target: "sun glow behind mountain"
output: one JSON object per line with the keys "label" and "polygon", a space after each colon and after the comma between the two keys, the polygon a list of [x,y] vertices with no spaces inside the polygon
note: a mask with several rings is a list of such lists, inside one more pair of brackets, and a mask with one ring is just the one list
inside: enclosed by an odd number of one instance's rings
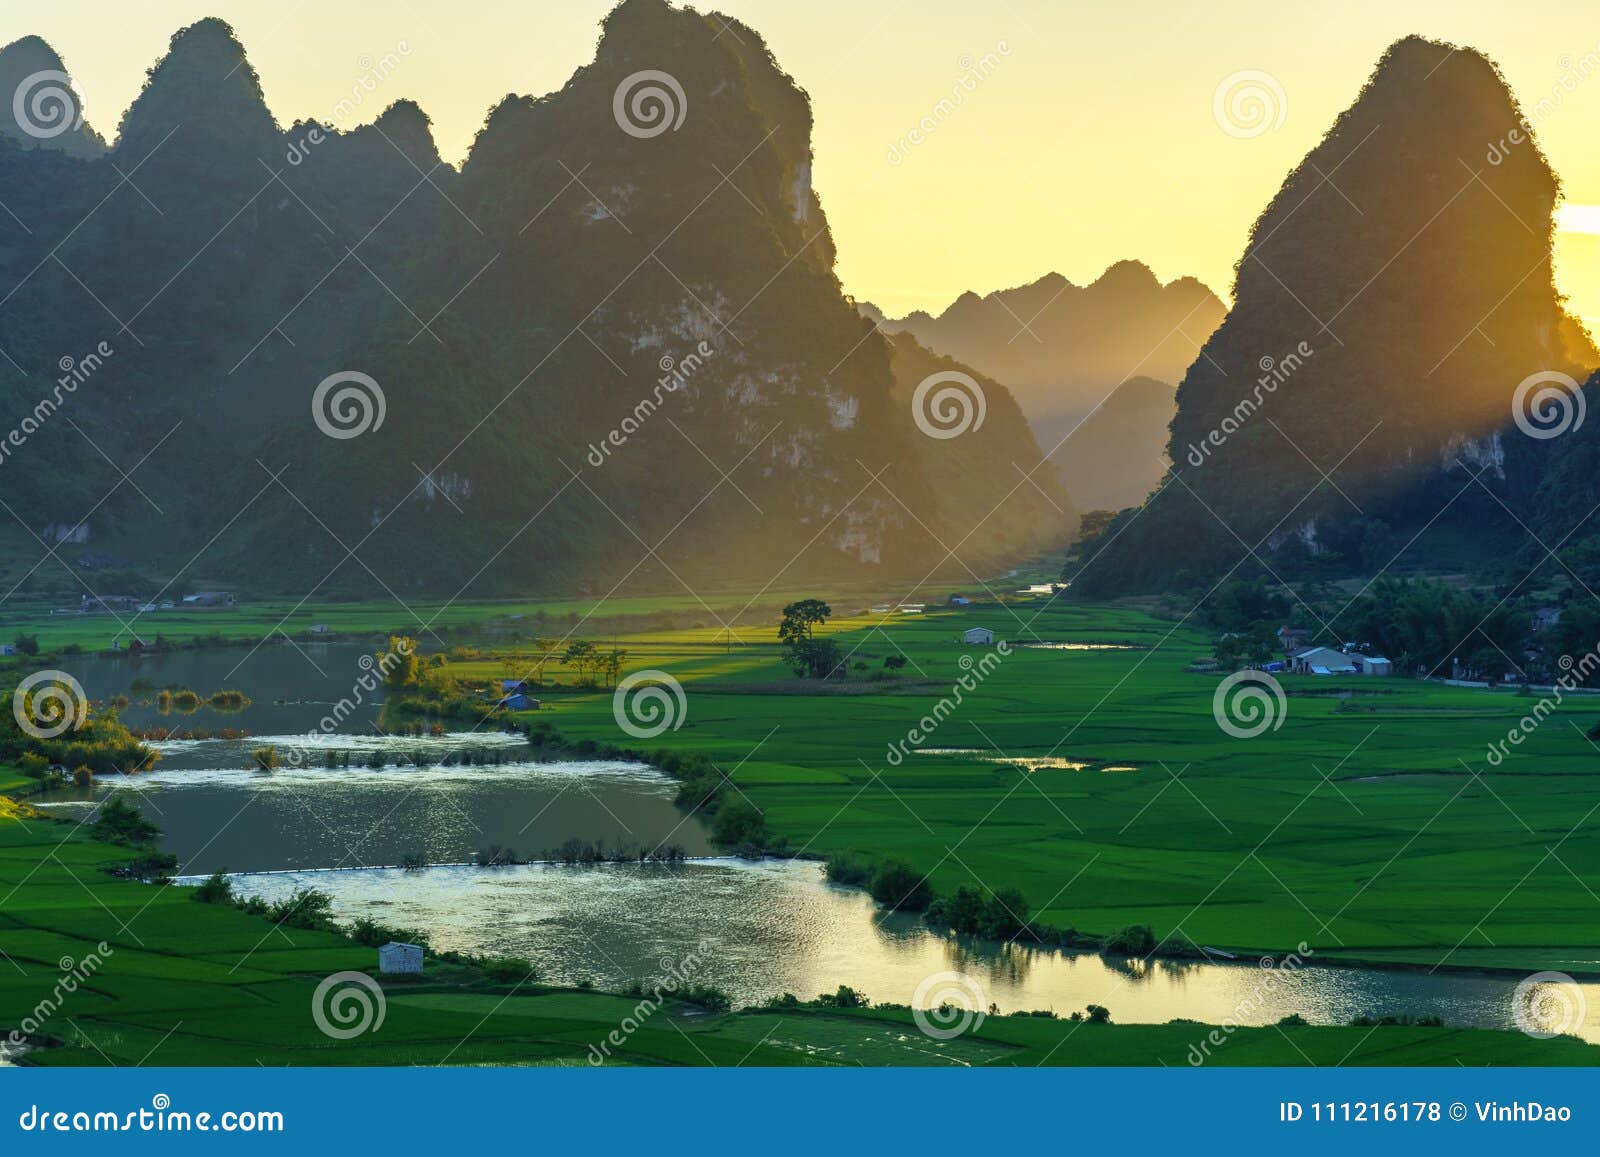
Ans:
{"label": "sun glow behind mountain", "polygon": [[[1509,21],[1497,0],[1403,8],[1377,0],[1355,0],[1333,9],[1304,4],[1286,21],[1281,4],[1247,0],[1205,12],[1178,0],[1092,9],[1028,0],[985,6],[934,0],[909,8],[878,0],[720,0],[711,7],[761,28],[779,61],[809,93],[815,106],[816,177],[839,242],[839,273],[849,291],[894,313],[941,309],[962,292],[1024,284],[1053,269],[1084,285],[1117,260],[1139,257],[1163,279],[1196,275],[1226,298],[1247,230],[1281,181],[1352,98],[1386,44],[1410,32],[1472,46],[1500,63],[1574,205],[1556,245],[1558,277],[1577,314],[1600,318],[1600,240],[1584,207],[1600,202],[1600,157],[1592,148],[1600,91],[1583,62],[1598,59],[1591,7],[1580,0],[1556,0]],[[103,0],[64,0],[9,13],[0,24],[0,43],[38,33],[63,54],[87,102],[89,118],[108,138],[174,29],[210,14],[230,21],[247,47],[278,121],[331,120],[373,62],[407,44],[400,66],[362,99],[343,127],[370,121],[394,99],[412,98],[429,114],[444,158],[459,164],[490,107],[505,94],[555,92],[589,57],[597,26],[613,1],[411,0],[401,5],[361,0],[327,9],[265,6],[245,0],[150,0],[133,8]],[[1285,94],[1281,118],[1262,134],[1239,139],[1218,128],[1212,102],[1222,79],[1245,70],[1270,74]],[[952,109],[941,107],[973,72],[983,74]]]}

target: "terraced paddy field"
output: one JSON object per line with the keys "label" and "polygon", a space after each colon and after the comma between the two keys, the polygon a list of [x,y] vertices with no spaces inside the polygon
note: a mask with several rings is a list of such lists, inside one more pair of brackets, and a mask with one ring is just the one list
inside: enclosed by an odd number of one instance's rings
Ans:
{"label": "terraced paddy field", "polygon": [[[1131,610],[1040,599],[950,613],[837,619],[828,626],[861,672],[842,685],[793,680],[766,627],[739,631],[744,645],[728,646],[719,630],[625,637],[630,666],[664,669],[686,689],[681,725],[643,742],[621,732],[610,692],[546,695],[538,715],[570,737],[714,755],[791,850],[902,859],[927,874],[936,891],[1021,889],[1041,922],[1101,934],[1138,922],[1168,936],[1243,953],[1309,944],[1325,959],[1600,974],[1600,749],[1585,733],[1600,721],[1600,699],[1572,694],[1556,705],[1534,693],[1462,688],[1404,678],[1344,679],[1283,675],[1286,698],[1274,724],[1254,738],[1235,738],[1218,725],[1213,702],[1221,675],[1187,670],[1211,650],[1203,633]],[[1010,647],[1007,655],[958,641],[974,625],[1017,643],[1118,644],[1115,650]],[[499,676],[526,675],[525,661],[509,654],[464,670]],[[1516,726],[1527,736],[1497,767],[1486,754]],[[894,680],[872,681],[890,655],[907,660]],[[1083,766],[1032,770],[1014,761],[1047,758]],[[986,675],[973,665],[987,654],[995,664]]]}
{"label": "terraced paddy field", "polygon": [[[1036,922],[1097,935],[1144,923],[1166,947],[1185,943],[1241,958],[1307,948],[1318,962],[1367,963],[1447,974],[1458,968],[1600,975],[1596,749],[1584,733],[1600,719],[1600,702],[1576,695],[1540,708],[1538,696],[1391,679],[1282,678],[1286,697],[1261,735],[1239,739],[1219,726],[1213,699],[1222,676],[1190,669],[1211,647],[1202,632],[1130,609],[1036,600],[913,615],[838,617],[827,628],[848,653],[846,681],[796,681],[773,641],[773,624],[619,634],[629,671],[663,670],[684,688],[672,726],[645,740],[624,730],[613,691],[551,686],[525,721],[550,722],[568,739],[713,756],[764,815],[771,842],[788,854],[848,853],[911,863],[938,892],[1021,890]],[[373,970],[373,952],[334,934],[281,927],[228,907],[196,904],[189,893],[110,877],[128,851],[88,840],[82,828],[7,805],[0,832],[0,1028],[32,1016],[67,965],[107,944],[105,966],[46,1019],[27,1064],[582,1063],[637,1006],[637,998],[493,981],[479,968],[440,964],[421,982],[388,982],[382,1030],[341,1042],[320,1033],[308,1014],[317,983],[336,970]],[[1451,1027],[1290,1025],[1237,1029],[1205,1049],[1211,1030],[1193,1023],[1107,1025],[1008,1015],[989,1015],[948,1043],[928,1038],[906,1010],[797,1008],[719,1013],[669,1001],[611,1047],[605,1063],[1189,1064],[1200,1046],[1205,1064],[1593,1064],[1600,1056],[1580,1040]],[[529,676],[535,656],[515,645],[492,645],[449,668],[463,684]],[[1515,725],[1527,738],[1497,767],[1485,755]],[[967,646],[958,640],[971,626],[991,627],[1006,649]],[[20,791],[32,781],[0,769],[0,790]],[[1569,1028],[1593,1040],[1595,1009]]]}

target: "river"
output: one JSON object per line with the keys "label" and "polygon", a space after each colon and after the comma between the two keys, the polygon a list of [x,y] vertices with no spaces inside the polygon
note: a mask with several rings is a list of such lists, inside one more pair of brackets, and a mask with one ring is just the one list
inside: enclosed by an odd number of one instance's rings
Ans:
{"label": "river", "polygon": [[[160,826],[188,884],[219,868],[235,873],[238,891],[277,899],[305,886],[328,892],[336,915],[425,931],[436,949],[526,957],[545,981],[613,989],[657,979],[689,959],[697,982],[719,986],[742,1005],[788,992],[807,998],[847,983],[876,1000],[908,1004],[924,982],[942,972],[961,972],[1004,1011],[1049,1009],[1063,1015],[1092,1003],[1107,1006],[1117,1021],[1267,1024],[1295,1012],[1316,1023],[1343,1023],[1358,1015],[1437,1015],[1453,1026],[1512,1027],[1513,978],[1391,970],[1306,967],[1265,972],[1253,964],[1152,962],[1146,966],[1013,944],[980,943],[933,934],[915,917],[885,914],[861,891],[829,885],[816,862],[714,858],[703,823],[673,806],[674,782],[647,766],[614,761],[540,763],[521,758],[521,738],[498,732],[417,739],[375,735],[376,708],[366,704],[330,738],[305,736],[362,671],[359,647],[325,644],[301,654],[285,645],[264,648],[236,669],[241,651],[182,653],[154,659],[81,659],[73,671],[94,698],[125,692],[136,677],[190,686],[204,695],[225,685],[246,691],[253,703],[237,714],[200,709],[183,727],[249,729],[249,738],[165,741],[157,770],[56,792],[43,806],[79,815],[114,792],[136,803]],[[570,838],[644,850],[675,844],[695,859],[677,864],[471,866],[474,854],[497,845],[530,859]],[[262,742],[386,750],[418,766],[336,770],[308,766],[268,773],[244,770],[250,748]],[[494,745],[510,763],[441,767],[436,757],[469,744]],[[1600,1043],[1600,985],[1584,984],[1589,1013],[1577,1033]],[[153,708],[134,706],[125,715],[135,726],[176,721]]]}

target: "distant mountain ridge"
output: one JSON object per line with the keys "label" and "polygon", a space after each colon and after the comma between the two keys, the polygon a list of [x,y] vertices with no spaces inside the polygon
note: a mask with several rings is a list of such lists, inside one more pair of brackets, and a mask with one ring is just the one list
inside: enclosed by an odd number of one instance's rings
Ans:
{"label": "distant mountain ridge", "polygon": [[1048,449],[1131,376],[1178,382],[1226,312],[1223,303],[1198,280],[1186,276],[1164,284],[1140,261],[1121,261],[1109,267],[1089,285],[1079,286],[1054,272],[1026,285],[987,294],[965,293],[936,317],[920,310],[897,320],[885,317],[874,307],[865,304],[862,311],[892,332],[908,332],[927,347],[975,366],[1011,387]]}
{"label": "distant mountain ridge", "polygon": [[1178,381],[1224,313],[1224,305],[1202,283],[1186,276],[1163,285],[1143,262],[1125,261],[1112,265],[1088,286],[1077,286],[1056,272],[1028,284],[983,295],[966,292],[936,317],[922,311],[892,320],[868,302],[859,309],[886,332],[908,334],[929,348],[976,367],[1012,389],[1035,435],[1080,509],[1116,509],[1136,504],[1160,483],[1167,432],[1174,408],[1169,384],[1165,400],[1132,382]]}
{"label": "distant mountain ridge", "polygon": [[[846,573],[919,574],[959,542],[961,562],[987,568],[1061,546],[1077,519],[1055,479],[1019,489],[1011,466],[980,455],[952,476],[958,443],[928,439],[914,423],[902,374],[921,357],[875,334],[840,292],[826,217],[810,181],[810,104],[752,30],[654,0],[626,0],[606,17],[596,57],[553,95],[508,98],[492,110],[460,172],[440,162],[422,109],[398,100],[373,123],[344,133],[303,122],[280,130],[233,30],[214,19],[181,30],[124,117],[113,149],[99,161],[0,142],[0,184],[29,231],[0,233],[0,277],[17,286],[0,306],[0,388],[22,413],[51,388],[65,354],[111,346],[50,420],[5,467],[30,528],[137,559],[189,558],[202,573],[274,590],[369,589],[458,593],[568,586],[602,591],[630,578],[672,584]],[[1039,450],[1003,386],[991,381],[988,425],[974,432],[1037,462]],[[685,112],[677,128],[632,124],[627,92],[650,83]],[[973,504],[1006,508],[990,525],[967,521]],[[610,436],[618,442],[597,467],[585,450]]]}

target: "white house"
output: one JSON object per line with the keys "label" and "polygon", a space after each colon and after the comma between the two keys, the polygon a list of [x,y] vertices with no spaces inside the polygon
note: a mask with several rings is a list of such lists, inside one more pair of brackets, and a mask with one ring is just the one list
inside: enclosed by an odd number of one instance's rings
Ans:
{"label": "white house", "polygon": [[1393,662],[1385,657],[1375,656],[1354,655],[1350,657],[1361,674],[1368,676],[1390,676],[1393,672]]}
{"label": "white house", "polygon": [[1353,657],[1327,647],[1314,647],[1298,652],[1292,656],[1292,671],[1297,674],[1331,675],[1336,674],[1354,674],[1358,670]]}
{"label": "white house", "polygon": [[993,631],[987,628],[975,627],[963,632],[963,642],[967,644],[986,645],[993,645],[995,636]]}
{"label": "white house", "polygon": [[379,964],[381,974],[422,974],[424,951],[419,945],[392,941],[379,948]]}

